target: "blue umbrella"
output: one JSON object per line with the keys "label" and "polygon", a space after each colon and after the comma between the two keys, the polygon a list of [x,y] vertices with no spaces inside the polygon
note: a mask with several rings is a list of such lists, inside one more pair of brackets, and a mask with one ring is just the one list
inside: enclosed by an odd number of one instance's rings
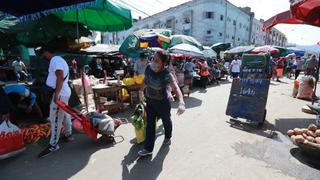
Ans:
{"label": "blue umbrella", "polygon": [[293,53],[297,56],[300,57],[304,56],[305,52],[305,51],[295,47],[291,47],[287,48],[290,54]]}

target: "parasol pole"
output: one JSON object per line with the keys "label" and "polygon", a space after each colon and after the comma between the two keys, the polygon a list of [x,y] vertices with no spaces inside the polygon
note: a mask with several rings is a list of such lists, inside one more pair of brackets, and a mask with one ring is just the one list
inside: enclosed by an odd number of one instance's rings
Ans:
{"label": "parasol pole", "polygon": [[79,35],[80,37],[79,32],[79,11],[80,10],[76,9],[76,17],[77,21],[76,26],[77,30],[76,28],[77,37],[77,41],[78,51],[80,51],[80,41],[79,37],[80,39]]}

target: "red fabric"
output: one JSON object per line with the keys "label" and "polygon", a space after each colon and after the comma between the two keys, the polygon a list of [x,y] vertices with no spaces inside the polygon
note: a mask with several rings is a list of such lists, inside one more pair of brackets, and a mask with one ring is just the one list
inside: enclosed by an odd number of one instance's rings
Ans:
{"label": "red fabric", "polygon": [[305,23],[301,20],[297,19],[291,14],[290,10],[280,13],[265,21],[263,25],[263,29],[264,31],[270,29],[274,26],[278,24],[303,24]]}
{"label": "red fabric", "polygon": [[201,67],[200,76],[208,76],[209,74],[209,72],[207,66],[206,67],[205,63],[201,63]]}
{"label": "red fabric", "polygon": [[267,53],[274,54],[279,53],[279,50],[270,46],[260,46],[262,47],[257,47],[251,51],[252,54]]}
{"label": "red fabric", "polygon": [[320,27],[320,1],[318,0],[303,0],[299,2],[292,4],[291,9],[292,14],[298,19],[305,21],[308,24],[314,25]]}

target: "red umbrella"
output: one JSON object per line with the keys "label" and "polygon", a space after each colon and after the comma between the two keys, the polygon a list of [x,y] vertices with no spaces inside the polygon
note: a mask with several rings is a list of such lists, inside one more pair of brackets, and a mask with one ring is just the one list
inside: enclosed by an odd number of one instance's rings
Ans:
{"label": "red umbrella", "polygon": [[274,26],[278,24],[303,24],[305,23],[301,20],[295,18],[292,14],[290,10],[283,12],[276,15],[270,18],[264,22],[263,27],[264,30],[267,30]]}
{"label": "red umbrella", "polygon": [[265,53],[276,54],[280,52],[279,50],[270,46],[262,46],[254,48],[251,52],[253,54]]}
{"label": "red umbrella", "polygon": [[318,0],[292,0],[291,3],[291,11],[294,16],[298,19],[302,20],[308,24],[314,25],[316,26],[320,26],[320,1]]}

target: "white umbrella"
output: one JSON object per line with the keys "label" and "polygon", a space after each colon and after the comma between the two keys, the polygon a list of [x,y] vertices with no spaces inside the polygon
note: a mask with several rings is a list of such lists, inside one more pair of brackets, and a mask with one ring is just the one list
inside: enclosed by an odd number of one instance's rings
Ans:
{"label": "white umbrella", "polygon": [[179,44],[177,45],[176,45],[169,49],[170,51],[170,52],[174,53],[178,53],[190,56],[199,57],[203,57],[204,55],[204,53],[198,48],[192,45],[188,44]]}
{"label": "white umbrella", "polygon": [[204,55],[204,57],[209,58],[217,58],[217,54],[214,50],[207,46],[204,46],[204,50],[202,51]]}
{"label": "white umbrella", "polygon": [[119,46],[115,45],[99,44],[94,45],[96,46],[92,46],[88,48],[84,49],[81,50],[88,53],[107,53],[119,51]]}

